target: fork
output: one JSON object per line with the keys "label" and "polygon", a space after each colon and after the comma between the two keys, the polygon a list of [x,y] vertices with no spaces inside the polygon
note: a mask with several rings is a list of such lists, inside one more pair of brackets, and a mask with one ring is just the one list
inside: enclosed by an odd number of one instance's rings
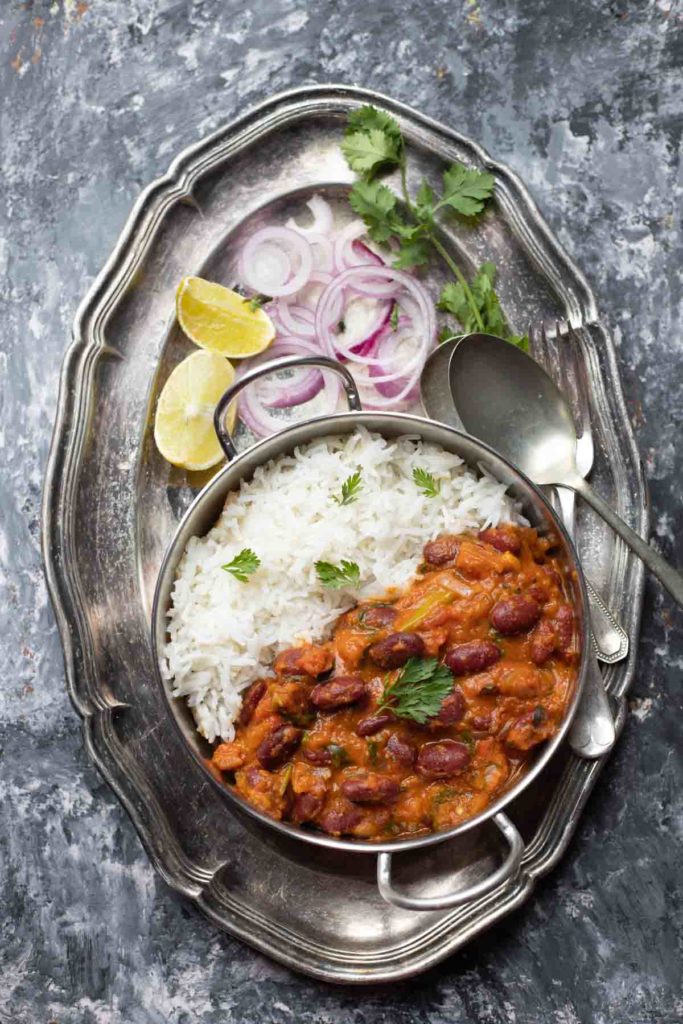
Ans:
{"label": "fork", "polygon": [[[577,431],[576,464],[581,476],[586,477],[592,468],[594,457],[594,448],[588,397],[585,360],[576,355],[581,342],[567,320],[555,320],[554,336],[550,336],[543,322],[529,328],[529,336],[534,350],[560,384],[570,402]],[[593,646],[598,660],[610,664],[627,657],[629,647],[628,635],[587,578],[586,585],[589,599]],[[564,525],[571,537],[575,538],[575,491],[558,486],[555,491]]]}

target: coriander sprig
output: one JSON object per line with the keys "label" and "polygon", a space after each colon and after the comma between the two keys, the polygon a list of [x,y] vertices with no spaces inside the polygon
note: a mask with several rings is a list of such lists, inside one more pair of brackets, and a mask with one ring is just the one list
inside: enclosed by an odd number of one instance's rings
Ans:
{"label": "coriander sprig", "polygon": [[387,707],[398,717],[412,720],[422,725],[429,719],[437,715],[446,696],[451,692],[453,685],[453,676],[448,667],[439,662],[437,658],[420,658],[414,657],[409,659],[394,680],[386,682],[376,714]]}
{"label": "coriander sprig", "polygon": [[318,578],[322,585],[331,589],[338,589],[357,586],[360,581],[360,570],[358,565],[343,558],[338,566],[333,563],[322,561],[315,562],[315,567]]}
{"label": "coriander sprig", "polygon": [[334,495],[333,500],[341,506],[346,506],[356,501],[362,488],[362,474],[360,469],[348,477],[342,484],[341,495]]}
{"label": "coriander sprig", "polygon": [[250,310],[254,312],[260,309],[266,304],[272,301],[271,297],[264,294],[257,294],[244,299],[244,303],[248,305]]}
{"label": "coriander sprig", "polygon": [[430,498],[436,497],[440,494],[441,480],[435,480],[434,476],[426,470],[420,467],[415,467],[412,474],[414,483],[420,488],[424,496]]}
{"label": "coriander sprig", "polygon": [[[466,332],[478,331],[498,335],[523,348],[529,347],[527,339],[512,335],[505,321],[493,285],[495,270],[492,264],[483,264],[470,284],[438,237],[436,214],[446,208],[466,218],[478,217],[494,190],[494,176],[455,162],[444,170],[442,191],[439,197],[424,179],[413,200],[408,192],[406,150],[399,125],[390,115],[371,106],[363,106],[349,115],[344,139],[341,147],[348,164],[360,177],[351,190],[350,205],[366,223],[369,236],[378,243],[394,242],[397,246],[395,267],[406,269],[426,264],[434,250],[440,255],[455,279],[445,287],[440,299],[440,308],[456,317]],[[399,169],[406,214],[400,210],[398,197],[391,189],[376,180],[377,176],[395,168]]]}
{"label": "coriander sprig", "polygon": [[220,567],[234,576],[239,582],[246,583],[249,577],[258,569],[261,564],[261,560],[251,548],[244,548],[228,563]]}

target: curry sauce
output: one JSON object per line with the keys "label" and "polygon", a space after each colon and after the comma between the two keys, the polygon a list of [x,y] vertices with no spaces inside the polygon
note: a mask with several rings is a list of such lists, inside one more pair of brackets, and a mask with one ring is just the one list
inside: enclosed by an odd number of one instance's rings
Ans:
{"label": "curry sauce", "polygon": [[540,538],[534,529],[507,524],[472,535],[444,535],[427,544],[415,580],[379,600],[364,601],[340,617],[328,643],[289,648],[276,658],[273,677],[258,680],[246,691],[233,742],[218,744],[209,763],[213,773],[264,814],[331,833],[376,841],[448,829],[480,813],[524,772],[535,749],[558,731],[573,691],[579,654],[570,582],[550,538]]}

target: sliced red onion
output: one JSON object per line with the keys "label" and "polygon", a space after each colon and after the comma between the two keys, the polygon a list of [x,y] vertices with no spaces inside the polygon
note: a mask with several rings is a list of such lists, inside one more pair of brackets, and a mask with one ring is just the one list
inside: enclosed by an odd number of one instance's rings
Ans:
{"label": "sliced red onion", "polygon": [[433,340],[435,329],[435,319],[430,300],[422,285],[409,275],[393,267],[374,266],[349,268],[330,283],[321,297],[317,307],[315,324],[317,337],[324,351],[333,358],[337,350],[352,362],[368,365],[377,361],[373,358],[355,353],[345,346],[340,335],[333,333],[332,329],[338,321],[337,309],[340,295],[343,290],[365,293],[364,286],[370,274],[381,283],[390,283],[398,290],[406,292],[408,299],[414,303],[413,328],[422,336],[425,356]]}
{"label": "sliced red onion", "polygon": [[240,264],[240,275],[244,284],[254,291],[271,296],[282,296],[297,293],[308,280],[313,270],[313,255],[310,245],[300,234],[288,228],[274,226],[260,229],[249,238],[242,252]]}
{"label": "sliced red onion", "polygon": [[352,251],[354,255],[354,261],[353,265],[360,265],[363,263],[375,265],[386,265],[385,261],[375,252],[364,243],[358,240],[354,240],[351,246]]}
{"label": "sliced red onion", "polygon": [[389,301],[370,300],[373,304],[370,310],[366,311],[365,323],[354,323],[354,318],[349,315],[351,309],[358,307],[361,302],[367,303],[367,297],[357,296],[346,305],[343,316],[345,327],[344,331],[337,333],[335,347],[338,354],[353,361],[352,356],[368,356],[372,351],[378,337],[389,322],[393,303]]}
{"label": "sliced red onion", "polygon": [[[386,373],[383,361],[390,346],[400,346],[400,338],[406,333],[412,333],[410,321],[405,317],[401,317],[396,331],[389,327],[382,332],[375,349],[378,364],[369,366],[369,375],[378,393],[384,397],[409,402],[415,400],[419,393],[417,382],[424,363],[423,347],[421,343],[414,355],[407,361],[398,373]],[[371,396],[370,401],[375,401]]]}
{"label": "sliced red onion", "polygon": [[292,217],[286,222],[286,226],[307,238],[314,234],[329,235],[333,226],[333,212],[329,204],[320,196],[316,194],[309,199],[306,204],[314,218],[313,223],[310,227],[301,227]]}
{"label": "sliced red onion", "polygon": [[[276,386],[279,393],[274,401],[264,395],[259,382],[255,382],[238,396],[238,414],[249,429],[258,436],[266,437],[294,421],[272,416],[267,408],[288,408],[309,401],[323,391],[325,395],[326,405],[318,414],[333,413],[337,407],[340,391],[340,383],[337,377],[314,368],[301,368],[290,378],[278,381]],[[248,361],[249,365],[241,364],[236,374],[236,380],[244,375],[249,369],[285,355],[302,354],[320,354],[312,342],[298,338],[282,338],[273,343],[267,351]]]}
{"label": "sliced red onion", "polygon": [[359,238],[367,233],[366,225],[360,220],[354,220],[345,226],[336,237],[334,243],[334,261],[337,272],[340,273],[357,263],[353,254],[352,243],[356,242]]}
{"label": "sliced red onion", "polygon": [[313,264],[314,270],[326,273],[331,273],[335,270],[333,242],[329,238],[322,234],[311,232],[305,237],[313,251]]}
{"label": "sliced red onion", "polygon": [[278,299],[275,305],[274,314],[288,333],[295,336],[315,337],[314,313],[305,306],[289,303],[284,299]]}

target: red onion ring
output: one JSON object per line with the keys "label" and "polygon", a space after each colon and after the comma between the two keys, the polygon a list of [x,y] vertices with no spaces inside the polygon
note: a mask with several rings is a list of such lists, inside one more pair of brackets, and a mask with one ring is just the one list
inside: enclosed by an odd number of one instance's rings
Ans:
{"label": "red onion ring", "polygon": [[329,235],[333,226],[333,212],[329,204],[320,196],[316,194],[305,203],[313,216],[313,224],[309,227],[302,227],[291,217],[285,225],[308,239],[312,235]]}
{"label": "red onion ring", "polygon": [[334,244],[334,261],[337,272],[342,272],[357,263],[353,256],[351,245],[361,237],[367,233],[367,228],[363,221],[359,220],[354,220],[345,226],[339,233],[335,239]]}
{"label": "red onion ring", "polygon": [[[254,291],[273,296],[282,296],[297,293],[309,279],[313,268],[313,255],[310,245],[301,235],[289,228],[273,226],[263,228],[255,232],[247,241],[242,252],[240,263],[240,275],[244,283]],[[259,277],[258,249],[267,243],[283,252],[288,262],[289,271],[280,282],[269,278],[262,272]],[[298,262],[298,266],[293,266],[292,255]]]}
{"label": "red onion ring", "polygon": [[275,315],[286,331],[295,336],[315,337],[314,315],[312,311],[303,305],[289,304],[283,299],[278,299],[275,305]]}
{"label": "red onion ring", "polygon": [[[257,381],[238,395],[238,415],[249,429],[259,437],[268,436],[294,421],[272,416],[265,408],[288,408],[308,401],[324,390],[328,408],[319,413],[333,413],[337,407],[341,385],[336,375],[328,374],[314,368],[302,368],[300,380],[294,382],[290,379],[281,383],[282,391],[275,402],[266,402],[256,391]],[[249,361],[249,367],[242,362],[236,374],[237,380],[250,369],[280,356],[296,354],[319,354],[319,350],[309,341],[298,338],[277,339],[264,353]]]}

